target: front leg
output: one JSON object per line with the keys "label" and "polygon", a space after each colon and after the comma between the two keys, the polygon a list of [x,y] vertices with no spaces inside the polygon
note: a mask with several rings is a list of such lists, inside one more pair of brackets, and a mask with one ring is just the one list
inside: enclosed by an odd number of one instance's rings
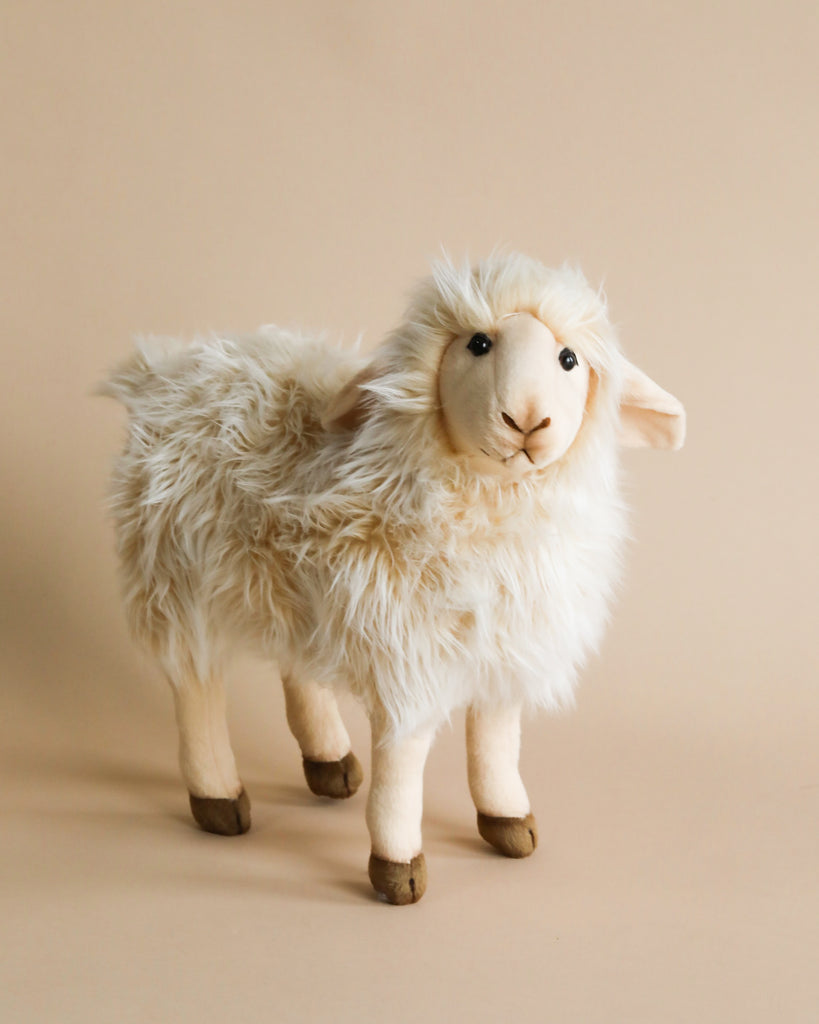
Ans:
{"label": "front leg", "polygon": [[518,771],[520,747],[520,725],[521,707],[516,705],[490,709],[470,708],[467,715],[467,746],[469,787],[476,808],[479,834],[491,845],[505,856],[519,858],[531,855],[537,844],[536,822],[530,811],[529,800]]}
{"label": "front leg", "polygon": [[371,716],[372,740],[372,779],[367,805],[366,818],[371,840],[369,876],[374,888],[390,903],[399,905],[417,902],[423,896],[426,886],[426,867],[422,847],[421,830],[423,799],[423,772],[433,733],[430,728],[405,738],[395,738],[387,727],[385,716],[379,711]]}

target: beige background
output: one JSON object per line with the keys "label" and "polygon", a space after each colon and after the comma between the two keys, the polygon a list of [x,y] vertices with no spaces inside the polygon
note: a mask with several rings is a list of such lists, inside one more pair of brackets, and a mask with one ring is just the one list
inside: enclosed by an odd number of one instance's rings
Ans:
{"label": "beige background", "polygon": [[[2,771],[0,1021],[13,1022],[278,1021],[816,1021],[819,992],[819,755],[817,751],[817,425],[817,15],[815,3],[402,3],[5,3],[0,10],[2,57],[2,505],[0,513]],[[129,643],[118,602],[110,530],[103,512],[106,473],[123,434],[123,410],[89,395],[94,382],[128,350],[132,333],[299,323],[374,343],[399,315],[407,288],[441,247],[477,256],[504,242],[553,263],[571,257],[605,285],[629,355],[688,405],[691,434],[682,454],[626,453],[634,535],[626,581],[602,655],[586,670],[575,714],[530,724],[522,761],[541,829],[541,847],[529,862],[507,863],[477,841],[464,775],[461,719],[441,735],[427,770],[428,897],[417,908],[388,908],[369,897],[362,798],[326,807],[307,794],[271,670],[248,662],[234,671],[232,716],[236,755],[254,802],[254,831],[231,841],[195,830],[177,772],[170,699],[153,668]],[[357,750],[368,767],[365,721],[348,708]]]}

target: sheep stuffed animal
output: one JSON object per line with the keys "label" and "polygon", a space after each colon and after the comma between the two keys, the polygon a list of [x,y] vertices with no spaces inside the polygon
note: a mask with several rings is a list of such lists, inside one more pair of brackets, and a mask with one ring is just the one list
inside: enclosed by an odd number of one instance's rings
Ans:
{"label": "sheep stuffed animal", "polygon": [[355,792],[363,777],[336,705],[335,690],[352,691],[365,705],[372,725],[372,780],[365,814],[372,842],[368,873],[375,889],[393,905],[418,901],[426,888],[421,836],[423,768],[435,729],[459,706],[467,709],[468,776],[481,837],[507,857],[527,857],[538,842],[535,822],[518,769],[521,711],[570,703],[577,669],[602,632],[624,532],[624,512],[618,488],[618,444],[678,449],[684,437],[684,408],[622,356],[602,298],[575,269],[550,270],[522,255],[504,255],[467,268],[442,261],[415,292],[405,318],[362,368],[357,357],[271,326],[253,336],[147,343],[103,387],[128,407],[131,428],[114,473],[113,508],[127,611],[135,635],[156,655],[172,686],[179,730],[181,767],[195,820],[207,831],[230,835],[248,830],[251,811],[228,738],[222,677],[226,657],[237,642],[250,644],[280,664],[289,725],[300,746],[307,783],[315,794],[344,799]]}

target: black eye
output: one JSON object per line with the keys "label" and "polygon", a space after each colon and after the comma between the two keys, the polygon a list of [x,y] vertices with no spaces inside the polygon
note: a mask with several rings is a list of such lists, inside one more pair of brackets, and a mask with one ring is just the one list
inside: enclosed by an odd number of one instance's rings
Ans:
{"label": "black eye", "polygon": [[470,352],[477,357],[487,354],[492,347],[493,343],[491,339],[486,334],[481,332],[473,335],[467,347]]}
{"label": "black eye", "polygon": [[568,348],[563,348],[559,355],[559,362],[564,370],[569,371],[577,365],[577,358],[574,352]]}

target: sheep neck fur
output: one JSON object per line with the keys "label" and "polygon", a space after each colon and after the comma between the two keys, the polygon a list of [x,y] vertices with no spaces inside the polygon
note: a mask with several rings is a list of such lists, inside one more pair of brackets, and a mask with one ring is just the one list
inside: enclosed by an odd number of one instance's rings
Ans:
{"label": "sheep neck fur", "polygon": [[[371,708],[382,709],[393,735],[407,734],[437,723],[458,706],[516,704],[556,708],[571,702],[577,668],[601,635],[625,527],[617,480],[617,423],[623,376],[617,343],[602,300],[573,269],[548,271],[529,260],[506,257],[469,270],[444,263],[417,291],[403,323],[377,351],[359,386],[363,414],[355,429],[324,429],[321,416],[360,365],[349,355],[272,327],[246,338],[208,338],[186,346],[173,342],[145,342],[136,357],[111,379],[106,390],[125,401],[132,419],[128,442],[115,472],[113,500],[126,599],[134,632],[158,654],[172,678],[214,676],[233,642],[249,641],[280,662],[287,673],[353,691]],[[459,330],[491,330],[502,315],[529,311],[587,359],[593,375],[584,421],[570,449],[556,462],[513,482],[477,474],[448,446],[435,382],[444,348]]]}

